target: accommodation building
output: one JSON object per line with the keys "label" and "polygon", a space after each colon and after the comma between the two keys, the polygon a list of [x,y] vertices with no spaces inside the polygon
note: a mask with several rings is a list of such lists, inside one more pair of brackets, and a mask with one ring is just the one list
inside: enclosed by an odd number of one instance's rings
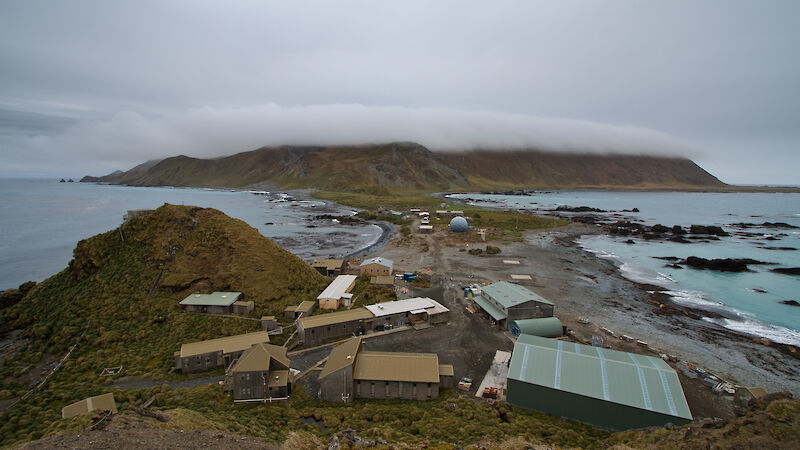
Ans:
{"label": "accommodation building", "polygon": [[357,276],[353,275],[338,275],[317,297],[320,309],[336,309],[342,306],[350,306],[350,300],[353,295],[349,293],[355,285]]}
{"label": "accommodation building", "polygon": [[390,302],[384,302],[366,306],[365,308],[371,312],[373,317],[367,329],[369,330],[380,331],[389,327],[397,327],[422,323],[435,324],[445,322],[447,318],[448,309],[431,298],[418,297]]}
{"label": "accommodation building", "polygon": [[380,303],[327,314],[299,318],[297,331],[299,341],[308,346],[320,345],[330,340],[347,336],[359,335],[407,325],[428,324],[438,324],[446,321],[449,309],[429,298],[418,297],[410,299]]}
{"label": "accommodation building", "polygon": [[336,276],[342,274],[346,269],[346,261],[342,259],[316,259],[312,262],[311,266],[322,274],[328,276]]}
{"label": "accommodation building", "polygon": [[235,306],[242,298],[242,292],[214,292],[210,294],[192,294],[188,296],[180,302],[181,308],[187,311],[216,314],[231,314],[235,312],[252,311],[252,302],[247,302]]}
{"label": "accommodation building", "polygon": [[375,352],[363,350],[363,343],[361,337],[354,337],[332,350],[319,376],[320,385],[319,396],[323,400],[339,402],[350,402],[356,398],[398,398],[424,400],[438,398],[440,386],[445,383],[452,385],[453,371],[452,365],[440,365],[437,354],[426,353]]}
{"label": "accommodation building", "polygon": [[509,327],[511,320],[522,319],[552,317],[554,312],[554,307],[553,303],[524,287],[513,283],[505,282],[498,282],[482,287],[481,294],[473,297],[473,300],[503,328]]}
{"label": "accommodation building", "polygon": [[183,344],[179,352],[174,353],[176,369],[184,373],[203,371],[218,367],[227,367],[252,345],[269,342],[269,338],[265,330],[256,332],[219,338],[198,342]]}
{"label": "accommodation building", "polygon": [[360,265],[360,275],[377,276],[381,276],[392,275],[393,265],[393,261],[382,257],[374,257],[376,258],[365,259]]}
{"label": "accommodation building", "polygon": [[90,397],[66,406],[62,408],[62,418],[65,419],[71,418],[76,416],[88,414],[94,411],[112,411],[113,413],[117,413],[117,409],[114,398],[112,393],[108,393],[97,396]]}
{"label": "accommodation building", "polygon": [[675,370],[658,358],[522,334],[516,341],[508,371],[507,396],[509,403],[519,407],[551,414],[609,429],[622,430],[652,426],[662,426],[668,423],[678,425],[690,422],[692,417]]}
{"label": "accommodation building", "polygon": [[289,360],[286,355],[287,348],[259,342],[243,352],[241,356],[231,370],[233,382],[233,390],[234,402],[264,402],[285,399],[290,395],[293,382]]}
{"label": "accommodation building", "polygon": [[367,320],[373,318],[372,314],[365,308],[352,308],[354,309],[340,311],[326,314],[302,317],[297,322],[297,335],[300,342],[307,346],[314,346],[322,344],[332,339],[359,334],[364,334],[367,330],[365,323]]}
{"label": "accommodation building", "polygon": [[316,308],[316,302],[312,301],[302,301],[299,305],[295,306],[291,306],[287,307],[284,311],[284,317],[290,319],[296,319],[300,317],[307,317],[311,315]]}

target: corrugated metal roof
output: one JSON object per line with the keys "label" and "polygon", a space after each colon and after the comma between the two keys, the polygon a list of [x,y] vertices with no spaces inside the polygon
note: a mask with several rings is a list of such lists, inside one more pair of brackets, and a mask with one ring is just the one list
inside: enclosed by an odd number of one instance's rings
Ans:
{"label": "corrugated metal roof", "polygon": [[658,358],[526,335],[521,335],[514,347],[508,378],[633,407],[692,420],[691,414],[675,371],[663,361]]}
{"label": "corrugated metal roof", "polygon": [[554,304],[526,288],[516,284],[502,281],[482,287],[483,295],[487,295],[506,308],[512,307],[530,301],[534,301],[552,305]]}
{"label": "corrugated metal roof", "polygon": [[499,321],[506,318],[507,316],[504,312],[488,301],[481,296],[473,296],[473,300],[485,311],[492,317],[496,320]]}
{"label": "corrugated metal roof", "polygon": [[182,344],[180,352],[180,358],[218,351],[222,351],[225,354],[244,350],[258,343],[269,343],[269,338],[265,330],[256,332],[239,335],[230,336],[192,343]]}
{"label": "corrugated metal roof", "polygon": [[210,294],[192,294],[190,295],[180,302],[180,305],[201,306],[229,306],[239,299],[242,295],[241,292],[214,292]]}
{"label": "corrugated metal roof", "polygon": [[515,332],[519,334],[526,334],[543,337],[555,337],[562,336],[563,332],[563,325],[560,320],[555,317],[548,317],[544,318],[522,319],[512,321],[510,328]]}
{"label": "corrugated metal roof", "polygon": [[328,357],[324,366],[318,377],[319,379],[323,378],[344,368],[353,364],[361,346],[361,337],[354,337],[337,346],[333,349]]}
{"label": "corrugated metal roof", "polygon": [[299,324],[305,329],[335,324],[362,319],[372,318],[373,314],[368,310],[362,307],[349,310],[303,317],[298,320]]}
{"label": "corrugated metal roof", "polygon": [[392,267],[393,265],[393,261],[386,258],[380,257],[375,257],[363,261],[359,266],[363,266],[371,264],[377,264],[388,267]]}
{"label": "corrugated metal roof", "polygon": [[259,343],[251,347],[244,352],[231,370],[235,372],[268,371],[270,366],[270,360],[274,359],[288,370],[290,363],[286,355],[286,348],[269,344]]}
{"label": "corrugated metal roof", "polygon": [[318,300],[323,299],[328,299],[339,300],[351,289],[357,278],[355,275],[339,275],[327,286],[317,298]]}
{"label": "corrugated metal roof", "polygon": [[359,380],[392,381],[434,383],[439,383],[439,372],[438,355],[430,353],[373,352],[369,351],[362,351],[357,354],[352,379]]}
{"label": "corrugated metal roof", "polygon": [[380,303],[366,306],[366,307],[374,316],[378,317],[412,311],[413,310],[430,308],[435,306],[436,302],[429,298],[417,297],[414,298]]}

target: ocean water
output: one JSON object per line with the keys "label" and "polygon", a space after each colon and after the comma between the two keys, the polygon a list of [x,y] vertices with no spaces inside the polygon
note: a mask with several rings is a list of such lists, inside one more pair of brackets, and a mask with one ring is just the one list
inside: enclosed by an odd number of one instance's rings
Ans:
{"label": "ocean water", "polygon": [[[717,311],[728,319],[711,319],[730,329],[780,342],[800,345],[800,307],[781,304],[784,300],[800,300],[800,277],[770,272],[774,267],[800,267],[800,229],[758,227],[742,229],[731,226],[736,223],[782,222],[800,227],[800,193],[710,193],[654,192],[557,191],[520,196],[477,194],[455,194],[451,196],[478,205],[544,212],[562,205],[592,207],[610,211],[596,215],[609,220],[628,219],[648,225],[660,223],[666,226],[715,225],[723,227],[731,236],[705,242],[681,243],[645,240],[633,237],[635,244],[627,244],[628,236],[584,235],[578,242],[587,250],[614,262],[625,277],[634,281],[658,285],[666,288],[676,302],[696,308]],[[668,262],[654,257],[677,257],[682,259],[690,256],[709,258],[749,258],[774,264],[764,265],[749,265],[750,272],[733,273],[665,267]],[[797,250],[776,250],[767,247],[793,248]],[[639,212],[622,212],[636,208]]]}
{"label": "ocean water", "polygon": [[327,219],[313,220],[314,215],[350,215],[352,211],[341,206],[318,200],[293,200],[281,191],[267,194],[241,191],[202,189],[129,187],[86,183],[60,183],[56,180],[32,179],[0,179],[0,290],[15,287],[27,280],[40,281],[64,269],[72,257],[72,252],[78,241],[118,227],[126,211],[132,209],[153,209],[165,203],[190,205],[215,208],[258,229],[261,234],[270,238],[307,261],[316,257],[343,256],[374,243],[380,238],[381,229],[373,225],[343,225]]}

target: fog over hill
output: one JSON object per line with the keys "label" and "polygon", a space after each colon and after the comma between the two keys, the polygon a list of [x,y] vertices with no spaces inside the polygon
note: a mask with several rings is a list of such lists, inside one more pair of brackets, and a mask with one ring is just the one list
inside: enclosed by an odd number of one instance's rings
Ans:
{"label": "fog over hill", "polygon": [[219,186],[238,187],[255,186],[266,182],[285,188],[309,188],[346,192],[387,192],[394,190],[436,191],[458,189],[535,188],[691,189],[722,187],[726,185],[687,158],[612,154],[568,153],[507,149],[436,152],[412,141],[386,144],[328,146],[292,146],[266,147],[221,158],[199,159],[183,155],[144,163],[124,173],[113,173],[103,177],[86,177],[81,181],[94,181],[142,186]]}

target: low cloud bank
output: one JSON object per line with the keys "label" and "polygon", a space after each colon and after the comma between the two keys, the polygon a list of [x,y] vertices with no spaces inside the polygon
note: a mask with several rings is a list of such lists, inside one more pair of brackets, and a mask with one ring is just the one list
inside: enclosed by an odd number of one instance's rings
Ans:
{"label": "low cloud bank", "polygon": [[697,149],[665,133],[645,128],[609,125],[578,120],[487,112],[479,112],[437,108],[378,107],[355,104],[284,107],[272,103],[238,108],[219,108],[205,107],[151,117],[132,112],[121,112],[106,120],[82,122],[52,135],[21,135],[7,139],[11,151],[2,156],[5,167],[37,166],[48,163],[58,167],[77,165],[98,170],[125,169],[147,160],[183,154],[203,158],[223,156],[264,146],[288,144],[333,145],[415,141],[435,151],[530,149],[583,153],[650,154],[664,156],[699,156]]}

